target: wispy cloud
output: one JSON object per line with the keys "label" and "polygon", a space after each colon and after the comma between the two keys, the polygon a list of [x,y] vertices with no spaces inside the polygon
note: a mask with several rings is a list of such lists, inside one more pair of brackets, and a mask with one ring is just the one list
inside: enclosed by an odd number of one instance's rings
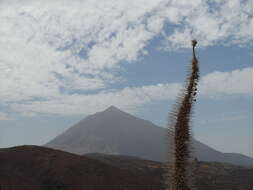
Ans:
{"label": "wispy cloud", "polygon": [[12,120],[12,118],[8,116],[8,114],[0,112],[0,120]]}
{"label": "wispy cloud", "polygon": [[106,108],[111,105],[114,105],[127,110],[131,109],[132,110],[140,105],[146,104],[154,101],[168,99],[174,99],[180,88],[181,84],[158,84],[156,85],[145,86],[139,87],[127,87],[123,89],[119,90],[115,90],[103,91],[95,94],[89,95],[74,94],[72,95],[58,97],[57,99],[53,99],[46,101],[33,101],[25,103],[15,103],[11,105],[11,109],[21,113],[24,112],[51,113],[52,114],[64,114],[71,115],[75,114],[80,115],[93,113],[97,111],[102,110]]}

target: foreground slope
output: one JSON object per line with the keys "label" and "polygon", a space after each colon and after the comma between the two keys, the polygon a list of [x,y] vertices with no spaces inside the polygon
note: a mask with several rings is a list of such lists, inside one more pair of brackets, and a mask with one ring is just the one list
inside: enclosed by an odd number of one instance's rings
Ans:
{"label": "foreground slope", "polygon": [[[82,156],[72,154],[52,149],[35,146],[21,146],[4,149],[0,149],[0,189],[3,190],[89,190],[164,190],[162,177],[164,172],[162,163],[140,159],[135,157],[98,154],[94,154]],[[198,189],[207,190],[253,190],[253,169],[249,169],[237,166],[219,163],[196,162],[197,169],[196,172],[196,185]]]}
{"label": "foreground slope", "polygon": [[[167,131],[165,128],[159,127],[148,121],[138,118],[120,110],[117,108],[112,106],[103,112],[99,112],[93,115],[87,117],[45,145],[45,146],[77,154],[94,153],[101,153],[118,154],[134,156],[150,160],[163,161],[167,159]],[[195,140],[193,143],[196,155],[197,158],[202,161],[213,161],[224,162],[246,166],[253,166],[253,159],[240,154],[228,153],[223,153],[215,150],[200,142]]]}
{"label": "foreground slope", "polygon": [[0,149],[0,190],[10,190],[14,189],[17,190],[79,190],[83,189],[88,190],[119,190],[123,189],[134,190],[153,190],[161,188],[161,185],[150,177],[146,176],[140,176],[130,172],[95,160],[90,158],[76,155],[60,151],[36,146],[20,146],[22,147],[17,147],[5,149]]}
{"label": "foreground slope", "polygon": [[[253,190],[253,169],[249,169],[239,166],[229,164],[214,162],[196,162],[195,182],[197,189],[202,190]],[[164,172],[162,163],[153,161],[144,160],[133,157],[118,155],[93,154],[89,154],[85,155],[105,163],[122,169],[129,170],[139,175],[147,175],[151,177],[155,180],[161,179]]]}

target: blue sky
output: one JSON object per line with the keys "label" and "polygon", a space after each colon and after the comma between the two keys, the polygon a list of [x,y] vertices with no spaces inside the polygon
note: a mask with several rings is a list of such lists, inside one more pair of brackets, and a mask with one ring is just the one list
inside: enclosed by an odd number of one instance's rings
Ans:
{"label": "blue sky", "polygon": [[0,146],[5,147],[24,144],[44,144],[87,115],[103,110],[112,105],[145,119],[149,120],[166,128],[168,111],[170,112],[185,79],[191,58],[190,41],[195,38],[199,41],[197,51],[200,63],[201,79],[197,103],[194,110],[193,129],[195,138],[223,152],[238,152],[253,157],[253,61],[253,14],[253,4],[250,0],[242,1],[238,0],[224,1],[179,1],[152,0],[148,1],[138,0],[128,2],[112,0],[97,4],[95,0],[91,1],[33,1],[25,0],[21,2],[14,1],[0,1],[0,20],[2,24],[0,31],[0,104]]}

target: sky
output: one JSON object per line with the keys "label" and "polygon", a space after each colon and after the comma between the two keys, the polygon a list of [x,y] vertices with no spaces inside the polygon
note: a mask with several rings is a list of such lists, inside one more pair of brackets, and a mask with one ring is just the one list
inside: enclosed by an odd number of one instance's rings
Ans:
{"label": "sky", "polygon": [[168,114],[172,109],[179,93],[183,86],[191,60],[191,39],[198,39],[197,54],[199,59],[201,77],[199,88],[198,99],[194,108],[193,127],[194,138],[220,151],[241,153],[253,157],[253,13],[253,0],[232,0],[228,1],[212,0],[177,0],[109,0],[105,1],[91,0],[78,0],[74,1],[60,0],[49,1],[45,0],[0,0],[0,147],[7,147],[26,144],[44,144],[86,116],[103,110],[112,105],[163,127],[167,127]]}

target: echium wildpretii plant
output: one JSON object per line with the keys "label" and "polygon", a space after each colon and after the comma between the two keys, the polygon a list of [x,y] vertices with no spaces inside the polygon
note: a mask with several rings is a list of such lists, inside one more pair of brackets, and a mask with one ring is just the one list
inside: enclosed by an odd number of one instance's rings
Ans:
{"label": "echium wildpretii plant", "polygon": [[186,80],[186,84],[171,114],[170,119],[170,125],[168,130],[169,140],[169,158],[166,170],[167,170],[165,177],[166,186],[167,190],[191,190],[195,189],[193,183],[193,167],[194,163],[192,157],[191,131],[190,125],[193,105],[196,100],[197,86],[199,79],[199,69],[198,60],[195,53],[195,49],[197,41],[193,39],[192,44],[193,57],[191,63],[191,68]]}

